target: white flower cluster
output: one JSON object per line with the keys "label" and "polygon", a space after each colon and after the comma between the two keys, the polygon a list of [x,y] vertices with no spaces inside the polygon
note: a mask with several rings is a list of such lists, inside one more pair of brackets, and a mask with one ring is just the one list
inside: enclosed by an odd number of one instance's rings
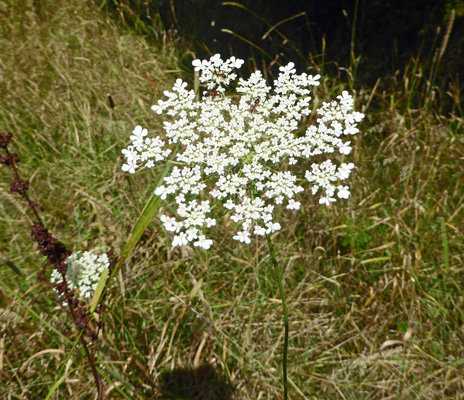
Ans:
{"label": "white flower cluster", "polygon": [[[171,119],[163,123],[168,145],[181,144],[180,150],[176,155],[176,166],[155,193],[163,199],[172,194],[176,195],[177,217],[163,215],[161,219],[166,229],[175,233],[172,246],[186,245],[191,241],[194,246],[209,249],[213,241],[205,237],[205,229],[217,224],[211,213],[218,202],[230,213],[230,217],[239,227],[233,239],[250,244],[250,234],[263,236],[279,230],[281,225],[273,220],[273,212],[276,205],[285,205],[287,209],[299,209],[301,205],[295,197],[304,189],[298,184],[303,182],[302,175],[291,172],[289,167],[302,160],[326,153],[350,154],[350,142],[342,139],[358,132],[357,124],[365,116],[353,110],[353,99],[346,90],[334,101],[323,103],[317,114],[316,124],[302,132],[299,128],[302,117],[310,114],[309,104],[311,87],[319,85],[320,75],[296,74],[293,62],[281,68],[272,92],[259,70],[254,72],[248,80],[239,79],[236,90],[238,96],[226,96],[224,86],[236,79],[235,68],[239,68],[244,62],[233,57],[226,61],[216,55],[209,60],[194,60],[193,65],[200,73],[200,82],[207,84],[201,100],[197,102],[195,91],[186,89],[187,84],[178,78],[172,91],[165,91],[166,101],[161,100],[151,108],[159,114],[166,113]],[[313,195],[321,189],[320,205],[336,201],[335,192],[339,198],[349,198],[349,188],[337,183],[348,178],[354,165],[343,163],[338,167],[329,160],[320,163],[314,163],[304,176],[312,184]],[[150,167],[170,153],[161,139],[141,139],[148,133],[138,125],[131,136],[132,145],[122,152],[127,159],[122,169],[131,173],[142,167]]]}
{"label": "white flower cluster", "polygon": [[[105,268],[109,268],[110,264],[107,254],[98,255],[87,251],[83,253],[79,251],[69,256],[65,262],[67,265],[66,279],[69,289],[76,291],[77,296],[81,298],[90,298],[93,294],[100,278],[101,274]],[[50,283],[57,283],[62,281],[61,274],[56,270],[54,270],[51,276]]]}
{"label": "white flower cluster", "polygon": [[207,89],[210,90],[217,88],[218,92],[224,92],[225,88],[221,85],[229,85],[231,81],[235,80],[238,76],[232,72],[235,68],[240,68],[245,61],[232,57],[224,62],[219,54],[216,54],[208,60],[194,60],[191,64],[195,67],[195,71],[201,71],[200,82],[207,84]]}

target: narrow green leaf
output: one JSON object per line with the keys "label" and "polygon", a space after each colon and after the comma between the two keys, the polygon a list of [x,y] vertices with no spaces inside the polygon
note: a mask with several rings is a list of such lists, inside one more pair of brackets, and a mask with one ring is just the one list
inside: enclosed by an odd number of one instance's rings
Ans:
{"label": "narrow green leaf", "polygon": [[[105,287],[103,293],[106,291],[117,272],[127,260],[137,244],[146,228],[161,205],[161,201],[160,197],[155,195],[153,192],[146,204],[139,217],[123,250],[122,251],[120,256],[114,267],[112,268],[108,283]],[[171,168],[171,163],[168,162],[165,169],[161,175],[157,184],[153,189],[161,185],[164,181],[164,179],[168,174]],[[179,145],[178,145],[172,154],[170,161],[172,161],[176,156]]]}
{"label": "narrow green leaf", "polygon": [[59,386],[65,379],[70,372],[68,372],[64,374],[57,380],[56,380],[50,389],[45,399],[45,400],[49,400]]}
{"label": "narrow green leaf", "polygon": [[98,283],[90,304],[90,314],[92,314],[95,310],[98,304],[106,284],[109,271],[106,267],[102,272]]}
{"label": "narrow green leaf", "polygon": [[443,256],[445,265],[445,269],[448,274],[449,270],[449,251],[448,242],[445,224],[445,220],[443,216],[440,219],[441,230],[442,236],[443,252]]}
{"label": "narrow green leaf", "polygon": [[196,294],[203,284],[203,279],[200,279],[196,284],[192,290],[191,291],[189,295],[189,299],[192,300],[196,295]]}
{"label": "narrow green leaf", "polygon": [[137,221],[127,242],[116,264],[111,273],[110,280],[112,280],[116,274],[116,273],[122,266],[128,258],[137,244],[146,228],[151,221],[154,215],[159,208],[161,204],[161,199],[153,193],[149,199]]}
{"label": "narrow green leaf", "polygon": [[363,265],[365,264],[382,261],[388,261],[392,258],[389,256],[385,256],[383,257],[377,257],[361,261],[360,265],[361,264]]}
{"label": "narrow green leaf", "polygon": [[0,283],[7,293],[16,298],[16,299],[34,318],[38,320],[49,329],[53,332],[59,337],[70,344],[73,342],[70,340],[50,324],[43,318],[31,308],[26,303],[19,294],[12,290],[4,281],[0,280]]}
{"label": "narrow green leaf", "polygon": [[61,363],[61,366],[57,375],[58,376],[62,376],[56,380],[50,389],[45,400],[46,400],[50,399],[52,395],[69,373],[70,372],[62,374],[64,369],[70,358],[77,346],[77,344],[82,336],[84,330],[80,330],[79,334],[72,347],[68,353],[65,360]]}

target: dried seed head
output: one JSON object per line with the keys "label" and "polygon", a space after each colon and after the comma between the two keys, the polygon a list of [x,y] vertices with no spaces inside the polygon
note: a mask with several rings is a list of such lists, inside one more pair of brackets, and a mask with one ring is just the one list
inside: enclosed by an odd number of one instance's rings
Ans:
{"label": "dried seed head", "polygon": [[29,181],[25,180],[23,180],[15,179],[10,185],[10,190],[11,192],[18,193],[24,196],[26,193],[29,187]]}
{"label": "dried seed head", "polygon": [[5,134],[7,135],[0,134],[0,148],[6,149],[10,141],[13,136],[11,133]]}

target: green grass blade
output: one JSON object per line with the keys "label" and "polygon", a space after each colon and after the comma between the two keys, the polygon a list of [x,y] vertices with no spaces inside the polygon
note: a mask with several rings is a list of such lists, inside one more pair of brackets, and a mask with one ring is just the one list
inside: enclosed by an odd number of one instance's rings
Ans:
{"label": "green grass blade", "polygon": [[[161,199],[153,193],[146,204],[136,223],[128,240],[116,264],[112,270],[109,278],[107,287],[118,271],[126,261],[136,246],[146,228],[151,221],[154,215],[161,205]],[[171,169],[171,164],[169,161],[156,186],[157,187],[161,185]],[[172,154],[171,159],[173,161],[178,149],[178,145]]]}
{"label": "green grass blade", "polygon": [[440,220],[443,248],[443,257],[445,265],[445,269],[448,274],[450,266],[449,263],[449,251],[448,242],[445,224],[445,220],[444,217],[441,217]]}
{"label": "green grass blade", "polygon": [[75,370],[71,371],[62,375],[58,380],[56,380],[50,389],[45,399],[45,400],[49,400],[61,383],[63,382],[70,372],[72,372]]}
{"label": "green grass blade", "polygon": [[74,342],[73,345],[65,359],[61,364],[61,366],[57,375],[57,376],[61,376],[61,377],[56,380],[50,389],[46,397],[46,400],[50,399],[53,394],[66,377],[69,373],[70,372],[66,372],[62,375],[64,369],[70,358],[76,348],[79,341],[84,331],[84,330],[79,331],[79,335]]}
{"label": "green grass blade", "polygon": [[90,314],[92,314],[95,310],[98,304],[106,284],[109,271],[106,267],[102,272],[100,278],[93,296],[90,305]]}
{"label": "green grass blade", "polygon": [[28,306],[24,300],[16,293],[10,288],[9,288],[3,280],[0,280],[0,283],[7,293],[16,298],[16,299],[35,319],[39,321],[58,336],[59,337],[66,341],[70,344],[72,344],[72,341],[70,340],[55,328],[46,321],[38,314]]}

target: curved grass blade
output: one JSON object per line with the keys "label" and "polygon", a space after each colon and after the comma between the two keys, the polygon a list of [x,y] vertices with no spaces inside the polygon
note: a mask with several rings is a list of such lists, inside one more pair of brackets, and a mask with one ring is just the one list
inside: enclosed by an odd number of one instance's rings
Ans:
{"label": "curved grass blade", "polygon": [[[122,251],[120,256],[114,267],[111,270],[107,285],[106,285],[100,298],[104,295],[111,281],[115,276],[117,272],[127,260],[137,244],[146,228],[151,221],[154,215],[161,205],[161,199],[157,196],[153,192],[146,204],[133,228],[130,236],[125,246]],[[167,162],[166,167],[156,185],[154,189],[162,184],[165,178],[168,174],[171,168],[171,162]],[[172,154],[170,161],[172,161],[176,156],[179,145],[178,145]]]}

